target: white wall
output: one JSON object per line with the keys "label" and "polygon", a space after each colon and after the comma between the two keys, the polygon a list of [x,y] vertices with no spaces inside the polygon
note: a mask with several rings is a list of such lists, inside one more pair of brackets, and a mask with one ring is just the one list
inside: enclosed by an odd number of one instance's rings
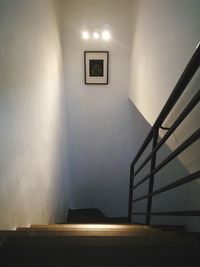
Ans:
{"label": "white wall", "polygon": [[[141,0],[135,2],[133,13],[134,20],[133,24],[134,28],[132,50],[131,69],[130,82],[131,80],[130,98],[148,122],[152,125],[157,117],[180,76],[184,69],[200,39],[200,1],[196,0],[167,0],[163,1],[157,0]],[[200,108],[196,107],[193,112],[169,140],[167,144],[173,150],[179,145],[200,126],[199,116],[200,114]],[[170,126],[185,105],[199,88],[200,72],[198,72],[179,101],[177,106],[168,117],[163,125]],[[178,157],[189,172],[193,172],[199,169],[200,163],[200,158],[199,154],[200,142],[198,141],[192,147]],[[188,195],[188,203],[186,207],[182,204],[182,209],[199,209],[199,197],[200,183],[197,181],[187,185]],[[188,228],[195,230],[200,223],[198,219],[189,220]],[[161,132],[161,137],[164,133],[165,132]]]}
{"label": "white wall", "polygon": [[133,42],[131,79],[132,85],[130,93],[131,99],[150,124],[153,124],[171,92],[193,52],[200,40],[200,31],[199,33],[200,22],[199,18],[200,14],[200,4],[199,0],[147,0],[140,0],[135,2],[136,3],[133,10],[134,20],[134,38]]}
{"label": "white wall", "polygon": [[[129,67],[131,36],[131,14],[132,0],[103,0],[99,1],[95,0],[62,0],[63,20],[63,42],[65,77],[66,103],[68,120],[69,138],[69,147],[71,186],[71,191],[74,198],[70,208],[85,208],[89,207],[99,208],[109,216],[126,216],[128,204],[129,166],[132,159],[142,141],[149,130],[149,126],[128,99]],[[84,84],[84,65],[83,56],[85,50],[108,50],[110,54],[109,77],[109,85],[105,85],[97,86]],[[86,41],[82,40],[81,31],[86,30],[92,31],[97,30],[101,31],[104,29],[109,29],[113,38],[109,42],[88,40]]]}
{"label": "white wall", "polygon": [[[70,167],[71,191],[73,199],[71,203],[71,208],[100,208],[108,216],[126,216],[128,205],[129,177],[129,166],[139,147],[148,133],[150,126],[128,99],[130,58],[132,34],[132,8],[133,0],[119,0],[101,1],[91,0],[87,1],[73,0],[62,0],[63,18],[63,42],[65,77],[66,103],[66,111],[68,122],[69,163]],[[109,85],[105,86],[84,85],[84,69],[83,54],[85,50],[108,50],[110,54],[109,74],[110,78]],[[81,31],[86,30],[90,31],[108,29],[112,35],[112,39],[108,42],[90,40],[86,41],[82,40]],[[165,200],[158,200],[154,205],[157,209],[171,205],[173,209],[185,202],[184,193],[185,188],[180,193],[180,199],[174,204],[176,194],[172,193]],[[170,178],[165,169],[162,174],[162,179],[158,180],[156,186],[167,183],[165,178]],[[173,162],[171,166],[178,178],[186,171],[176,172],[176,166]],[[135,211],[139,208],[145,211],[146,207],[144,202],[133,207]],[[141,194],[146,189],[146,185],[134,194]],[[169,151],[165,146],[162,156]],[[167,222],[165,218],[158,223]],[[183,223],[179,220],[174,221],[178,223]]]}
{"label": "white wall", "polygon": [[67,207],[65,194],[67,190],[64,175],[62,152],[62,98],[62,61],[56,10],[58,10],[56,3],[50,0],[0,0],[0,126],[0,219],[0,229],[6,229],[21,226],[25,226],[31,223],[48,223],[62,220]]}

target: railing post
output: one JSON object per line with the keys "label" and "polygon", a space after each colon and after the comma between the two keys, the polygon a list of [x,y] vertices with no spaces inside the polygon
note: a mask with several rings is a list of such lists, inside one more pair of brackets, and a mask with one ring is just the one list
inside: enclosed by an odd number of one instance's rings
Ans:
{"label": "railing post", "polygon": [[[147,199],[147,207],[146,224],[149,225],[150,223],[150,217],[149,213],[151,212],[152,202],[152,196],[149,196]],[[157,144],[158,139],[158,135],[159,129],[157,126],[154,130],[153,137],[152,150],[154,149]],[[149,182],[148,194],[151,194],[153,192],[154,180],[154,175],[153,173],[150,177]],[[156,164],[156,153],[158,152],[154,152],[152,155],[151,161],[151,165],[150,169],[151,173],[155,168]]]}
{"label": "railing post", "polygon": [[131,165],[130,170],[130,177],[129,192],[129,196],[128,211],[128,222],[131,223],[132,221],[132,213],[133,197],[133,188],[134,176],[133,178],[134,174],[134,166]]}

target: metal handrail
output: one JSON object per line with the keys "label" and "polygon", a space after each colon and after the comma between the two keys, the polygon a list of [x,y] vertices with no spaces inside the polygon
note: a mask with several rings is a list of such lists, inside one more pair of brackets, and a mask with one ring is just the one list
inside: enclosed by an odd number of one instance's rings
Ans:
{"label": "metal handrail", "polygon": [[161,140],[160,141],[154,149],[147,157],[137,170],[134,172],[135,176],[139,173],[142,168],[148,163],[151,158],[153,152],[156,152],[167,140],[178,127],[189,114],[194,108],[198,103],[200,100],[200,91],[199,89],[196,95],[195,93],[195,95],[186,107],[182,112],[177,119],[172,125]]}
{"label": "metal handrail", "polygon": [[140,197],[134,199],[133,202],[133,203],[147,198],[150,196],[154,196],[170,190],[177,187],[185,184],[197,179],[200,177],[200,170],[199,170],[178,180],[163,187],[157,190],[152,192],[151,194],[147,194]]}
{"label": "metal handrail", "polygon": [[[189,137],[179,146],[166,158],[156,167],[156,160],[157,152],[161,147],[184,120],[190,113],[194,108],[200,101],[200,89],[187,105],[178,117],[173,123],[169,129],[165,127],[167,131],[163,138],[158,142],[159,128],[163,127],[162,125],[166,118],[169,114],[181,96],[194,75],[198,69],[200,65],[200,45],[198,45],[185,69],[172,92],[150,131],[139,150],[131,164],[130,169],[130,176],[129,199],[129,208],[128,212],[129,222],[133,221],[132,220],[132,215],[146,215],[146,224],[150,224],[150,216],[158,214],[155,212],[151,212],[152,200],[153,196],[194,180],[200,178],[200,172],[198,171],[160,189],[153,192],[154,180],[154,175],[172,160],[189,147],[200,138],[200,129],[197,130]],[[142,196],[135,199],[133,199],[133,191],[147,180],[149,180],[148,194]],[[133,212],[132,207],[134,202],[139,201],[147,198],[147,212]],[[144,167],[151,159],[151,165],[150,172],[138,182],[134,186],[134,178]],[[139,167],[135,170],[135,165],[140,158],[147,147],[153,140],[152,150]],[[161,213],[171,215],[171,213],[175,214],[177,212],[159,212],[159,216]],[[185,213],[190,214],[190,215],[183,215],[186,216],[191,216],[190,210]],[[178,211],[177,214],[183,214],[183,211]],[[195,214],[200,214],[199,213],[200,211],[195,211]],[[199,215],[193,215],[198,217]]]}
{"label": "metal handrail", "polygon": [[160,170],[177,156],[185,150],[200,138],[200,128],[194,132],[188,139],[186,139],[184,143],[183,143],[178,147],[166,158],[155,168],[154,167],[153,171],[148,174],[134,186],[133,185],[133,189],[136,189],[139,185],[143,184],[146,180],[150,179],[150,177],[151,175],[156,173]]}
{"label": "metal handrail", "polygon": [[190,211],[175,211],[159,212],[151,212],[147,213],[141,212],[136,212],[132,214],[136,215],[144,215],[148,214],[150,217],[150,215],[153,216],[200,216],[200,210],[194,210]]}

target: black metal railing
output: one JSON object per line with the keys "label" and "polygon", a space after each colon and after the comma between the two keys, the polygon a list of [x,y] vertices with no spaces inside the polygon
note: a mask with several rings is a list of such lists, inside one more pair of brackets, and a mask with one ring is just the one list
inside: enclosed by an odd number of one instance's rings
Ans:
{"label": "black metal railing", "polygon": [[[200,138],[200,128],[197,130],[160,163],[156,167],[156,160],[157,152],[178,127],[190,113],[199,102],[200,100],[200,89],[187,105],[178,117],[173,123],[170,128],[163,127],[162,125],[168,115],[179,99],[194,75],[200,66],[200,46],[199,44],[181,76],[167,101],[138,152],[130,166],[130,177],[129,198],[128,217],[130,223],[132,220],[132,215],[146,215],[146,224],[150,225],[150,220],[151,216],[200,216],[200,210],[184,211],[155,212],[151,212],[152,204],[152,200],[153,196],[157,195],[192,181],[196,179],[200,178],[200,170],[197,171],[163,187],[153,192],[155,174],[181,153],[184,151]],[[148,193],[140,197],[134,199],[133,194],[134,190],[145,182],[149,181]],[[133,212],[133,203],[140,201],[146,199],[147,199],[147,205],[146,212]],[[146,165],[150,161],[150,172],[138,182],[134,184],[135,177]],[[152,150],[139,167],[135,171],[135,166],[138,161],[148,146],[152,141]],[[167,132],[159,142],[159,128],[167,130]]]}

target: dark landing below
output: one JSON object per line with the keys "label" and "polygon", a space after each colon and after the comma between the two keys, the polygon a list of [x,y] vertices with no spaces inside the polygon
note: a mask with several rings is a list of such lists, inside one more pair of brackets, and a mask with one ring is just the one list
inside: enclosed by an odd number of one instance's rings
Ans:
{"label": "dark landing below", "polygon": [[77,224],[91,223],[95,224],[95,223],[99,224],[97,223],[111,224],[128,223],[128,217],[106,217],[99,209],[95,209],[92,208],[88,209],[69,209],[68,214],[67,223]]}

